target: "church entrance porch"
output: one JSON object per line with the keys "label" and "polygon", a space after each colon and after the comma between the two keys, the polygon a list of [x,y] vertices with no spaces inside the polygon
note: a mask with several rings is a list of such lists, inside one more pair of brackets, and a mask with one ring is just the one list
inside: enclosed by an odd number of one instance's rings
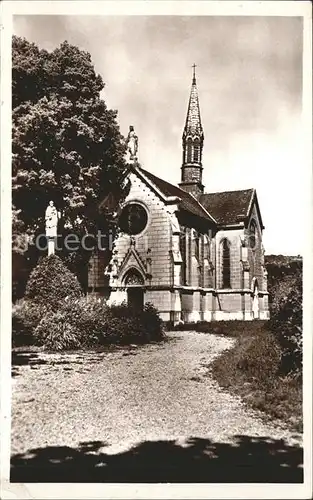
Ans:
{"label": "church entrance porch", "polygon": [[131,268],[126,273],[123,281],[126,288],[127,298],[127,304],[135,309],[139,311],[143,310],[144,304],[144,278],[140,272],[135,268]]}
{"label": "church entrance porch", "polygon": [[129,287],[127,290],[127,305],[139,311],[143,310],[144,302],[144,291],[142,287],[134,286],[133,287]]}

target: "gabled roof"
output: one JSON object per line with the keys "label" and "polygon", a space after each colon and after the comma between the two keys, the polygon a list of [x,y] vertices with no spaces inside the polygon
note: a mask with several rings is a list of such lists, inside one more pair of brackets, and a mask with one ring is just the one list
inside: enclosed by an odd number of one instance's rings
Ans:
{"label": "gabled roof", "polygon": [[216,220],[218,224],[224,226],[236,224],[245,221],[249,215],[253,202],[256,197],[255,189],[248,189],[244,190],[222,192],[202,194],[199,201],[203,205],[205,209],[209,211]]}
{"label": "gabled roof", "polygon": [[[229,226],[244,222],[249,218],[252,208],[255,203],[258,214],[261,227],[264,228],[255,189],[250,189],[212,193],[205,193],[201,195],[199,201],[191,194],[168,182],[160,178],[136,164],[130,170],[137,172],[145,180],[153,185],[160,196],[164,196],[164,201],[168,198],[172,197],[177,198],[177,204],[180,209],[207,220],[215,225],[222,226]],[[107,196],[100,205],[105,204],[109,204],[110,196]]]}
{"label": "gabled roof", "polygon": [[151,182],[167,197],[173,196],[179,198],[178,204],[181,209],[208,220],[212,223],[216,224],[216,222],[212,216],[208,212],[191,194],[168,182],[141,168],[142,167],[137,167],[139,172],[142,172],[147,179]]}

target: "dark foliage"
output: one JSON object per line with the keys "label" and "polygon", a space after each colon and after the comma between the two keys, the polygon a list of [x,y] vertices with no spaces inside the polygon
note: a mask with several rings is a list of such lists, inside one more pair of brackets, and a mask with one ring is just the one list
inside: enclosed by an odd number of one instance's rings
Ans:
{"label": "dark foliage", "polygon": [[302,371],[303,342],[302,323],[302,259],[298,257],[274,256],[267,256],[266,261],[266,265],[268,273],[268,286],[270,297],[270,306],[271,318],[269,327],[274,334],[282,350],[281,372],[285,374],[294,373],[301,377]]}
{"label": "dark foliage", "polygon": [[298,275],[293,287],[289,292],[287,296],[282,298],[280,302],[278,311],[272,317],[270,323],[270,328],[274,333],[282,349],[282,369],[284,373],[297,372],[302,373],[303,344],[302,321],[302,278]]}
{"label": "dark foliage", "polygon": [[253,325],[253,330],[262,331],[267,321],[256,320],[252,322],[243,321],[239,320],[233,320],[231,321],[211,321],[213,322],[202,321],[194,323],[184,323],[178,324],[172,328],[173,330],[184,331],[190,331],[190,330],[218,335],[223,335],[229,337],[238,337],[244,335],[251,335],[251,325]]}
{"label": "dark foliage", "polygon": [[26,300],[23,300],[13,306],[12,313],[12,346],[14,347],[25,346],[34,344],[34,333],[37,326],[41,320],[47,313],[48,309],[44,304],[38,304],[38,303]]}
{"label": "dark foliage", "polygon": [[[25,39],[13,36],[12,45],[12,99],[13,103],[12,158],[13,249],[14,253],[25,253],[32,268],[42,254],[34,244],[34,237],[44,233],[44,213],[49,201],[53,199],[62,216],[59,225],[59,233],[63,239],[68,231],[77,236],[80,242],[83,235],[94,234],[99,230],[106,235],[110,230],[114,236],[117,229],[116,208],[102,203],[110,192],[117,204],[127,193],[127,187],[123,180],[126,172],[126,165],[124,160],[125,144],[117,123],[117,111],[108,109],[99,92],[105,87],[102,77],[96,74],[89,54],[65,41],[51,53],[39,48]],[[75,252],[63,248],[62,254],[71,264],[75,271],[86,265],[91,254],[81,248]],[[27,239],[28,245],[23,244]]]}
{"label": "dark foliage", "polygon": [[282,440],[276,440],[264,437],[236,435],[233,443],[219,443],[195,437],[189,438],[185,446],[181,446],[174,441],[146,441],[126,451],[116,454],[106,453],[103,449],[108,445],[104,441],[82,442],[76,449],[66,446],[41,448],[30,450],[26,453],[14,455],[11,459],[11,482],[59,482],[78,482],[95,483],[99,482],[164,483],[303,483],[303,450],[299,447],[289,445]]}
{"label": "dark foliage", "polygon": [[31,273],[26,288],[25,295],[25,299],[37,304],[44,305],[52,310],[59,308],[65,298],[78,298],[82,296],[82,291],[79,283],[76,277],[66,266],[59,257],[52,255],[46,257],[42,257],[37,265]]}
{"label": "dark foliage", "polygon": [[115,344],[123,345],[136,344],[142,344],[163,339],[163,326],[157,310],[150,304],[146,304],[143,311],[138,311],[124,304],[108,306],[100,299],[84,298],[79,300],[66,300],[59,310],[42,318],[35,331],[35,340],[37,344],[42,345],[47,349],[58,350],[75,349],[83,347],[92,347]]}
{"label": "dark foliage", "polygon": [[279,311],[281,300],[285,297],[287,297],[289,293],[293,288],[299,277],[302,278],[302,259],[300,256],[296,257],[279,255],[267,255],[265,258],[265,263],[268,275],[267,275],[269,298],[269,302],[271,317]]}
{"label": "dark foliage", "polygon": [[152,340],[156,340],[163,336],[164,327],[162,319],[161,319],[158,311],[155,306],[151,303],[146,303],[142,315],[142,331],[146,334],[147,339]]}
{"label": "dark foliage", "polygon": [[15,252],[12,252],[12,300],[14,304],[18,299],[22,299],[25,293],[26,285],[31,271],[29,263],[23,254]]}

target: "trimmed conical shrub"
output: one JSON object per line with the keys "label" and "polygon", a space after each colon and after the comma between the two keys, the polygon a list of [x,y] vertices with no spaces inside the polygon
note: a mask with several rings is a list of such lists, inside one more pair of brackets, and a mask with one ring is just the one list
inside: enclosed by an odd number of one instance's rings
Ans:
{"label": "trimmed conical shrub", "polygon": [[31,273],[26,288],[25,295],[25,299],[44,305],[49,308],[56,310],[62,304],[66,297],[74,298],[78,298],[82,296],[82,290],[77,278],[66,266],[58,256],[53,255],[42,257]]}

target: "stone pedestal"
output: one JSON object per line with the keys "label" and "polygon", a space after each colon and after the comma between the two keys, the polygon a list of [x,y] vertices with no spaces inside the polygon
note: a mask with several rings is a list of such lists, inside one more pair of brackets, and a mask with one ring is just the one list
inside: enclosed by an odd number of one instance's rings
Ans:
{"label": "stone pedestal", "polygon": [[172,321],[174,325],[180,323],[182,319],[181,310],[181,298],[180,293],[178,290],[174,290],[174,292],[172,292],[171,301],[171,321]]}
{"label": "stone pedestal", "polygon": [[53,255],[54,255],[55,251],[55,241],[54,237],[48,237],[48,256]]}
{"label": "stone pedestal", "polygon": [[247,292],[243,294],[243,320],[253,320],[252,304],[251,293]]}
{"label": "stone pedestal", "polygon": [[194,291],[193,294],[192,311],[190,312],[189,319],[192,322],[196,322],[201,321],[201,296],[200,291]]}

